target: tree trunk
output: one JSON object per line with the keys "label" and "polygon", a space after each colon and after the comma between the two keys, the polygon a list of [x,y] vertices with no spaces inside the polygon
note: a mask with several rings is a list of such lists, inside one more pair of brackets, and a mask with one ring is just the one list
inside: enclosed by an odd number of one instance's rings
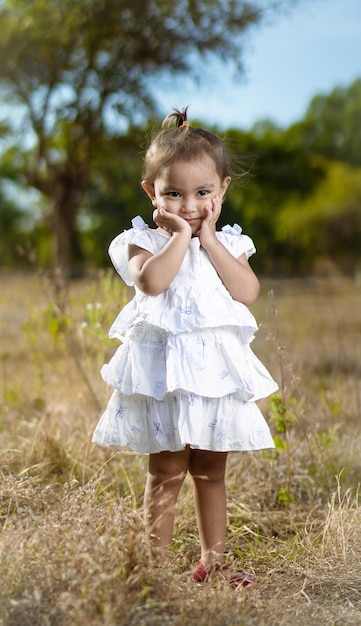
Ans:
{"label": "tree trunk", "polygon": [[74,239],[76,230],[76,219],[82,196],[79,184],[70,176],[65,174],[58,177],[54,185],[53,194],[53,199],[50,222],[52,242],[52,266],[54,281],[55,292],[58,303],[65,302],[71,270],[72,260],[72,243]]}

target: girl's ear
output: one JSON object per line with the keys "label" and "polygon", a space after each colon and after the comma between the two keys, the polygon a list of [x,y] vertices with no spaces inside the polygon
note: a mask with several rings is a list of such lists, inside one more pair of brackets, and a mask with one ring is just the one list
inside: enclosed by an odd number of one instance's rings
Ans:
{"label": "girl's ear", "polygon": [[155,192],[154,185],[151,184],[146,181],[142,181],[141,185],[143,189],[146,193],[152,202],[152,204],[155,200]]}
{"label": "girl's ear", "polygon": [[231,181],[231,177],[230,176],[226,176],[221,183],[221,193],[222,199],[225,194],[228,187]]}

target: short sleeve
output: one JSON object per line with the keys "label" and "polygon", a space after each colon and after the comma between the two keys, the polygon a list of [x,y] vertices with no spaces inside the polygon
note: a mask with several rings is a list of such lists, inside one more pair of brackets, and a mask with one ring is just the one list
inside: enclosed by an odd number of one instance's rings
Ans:
{"label": "short sleeve", "polygon": [[253,240],[247,235],[242,234],[242,230],[240,226],[236,224],[233,226],[228,225],[223,227],[221,232],[217,232],[217,237],[235,258],[239,257],[243,254],[245,254],[247,259],[255,253],[256,253],[256,249]]}
{"label": "short sleeve", "polygon": [[[153,254],[155,253],[154,231],[151,229],[144,223],[139,226],[125,231],[114,238],[109,247],[108,252],[115,269],[127,285],[133,286],[133,282],[129,274],[128,263],[129,258],[128,253],[128,245],[133,244],[148,251]],[[139,224],[134,219],[133,223]]]}

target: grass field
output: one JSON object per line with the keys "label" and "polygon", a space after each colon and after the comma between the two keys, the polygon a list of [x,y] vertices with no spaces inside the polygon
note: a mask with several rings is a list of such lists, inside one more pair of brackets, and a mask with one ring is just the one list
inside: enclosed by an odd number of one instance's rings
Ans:
{"label": "grass field", "polygon": [[259,590],[253,596],[242,590],[230,591],[220,579],[216,584],[195,585],[190,582],[191,567],[199,557],[190,481],[186,480],[178,505],[172,559],[160,569],[152,568],[142,526],[142,497],[147,458],[139,455],[113,454],[90,444],[91,434],[110,393],[98,374],[101,367],[117,346],[107,338],[107,329],[129,294],[111,272],[95,279],[73,283],[66,312],[58,311],[45,278],[1,273],[0,325],[1,329],[0,496],[1,518],[0,551],[0,626],[156,626],[160,625],[205,626],[361,625],[361,511],[358,494],[361,472],[361,284],[347,279],[263,280],[261,296],[252,310],[261,326],[253,348],[280,384],[280,392],[262,404],[276,441],[276,450],[252,454],[232,454],[228,462],[228,526],[227,549],[234,568],[255,571]]}

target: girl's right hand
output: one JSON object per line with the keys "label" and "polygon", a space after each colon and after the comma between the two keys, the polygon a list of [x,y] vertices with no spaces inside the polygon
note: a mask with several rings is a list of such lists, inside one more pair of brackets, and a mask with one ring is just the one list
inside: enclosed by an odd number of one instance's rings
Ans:
{"label": "girl's right hand", "polygon": [[191,227],[186,220],[179,216],[168,211],[167,211],[165,207],[161,207],[155,209],[153,213],[153,219],[157,226],[168,232],[172,235],[174,233],[187,233],[191,238],[192,232]]}

